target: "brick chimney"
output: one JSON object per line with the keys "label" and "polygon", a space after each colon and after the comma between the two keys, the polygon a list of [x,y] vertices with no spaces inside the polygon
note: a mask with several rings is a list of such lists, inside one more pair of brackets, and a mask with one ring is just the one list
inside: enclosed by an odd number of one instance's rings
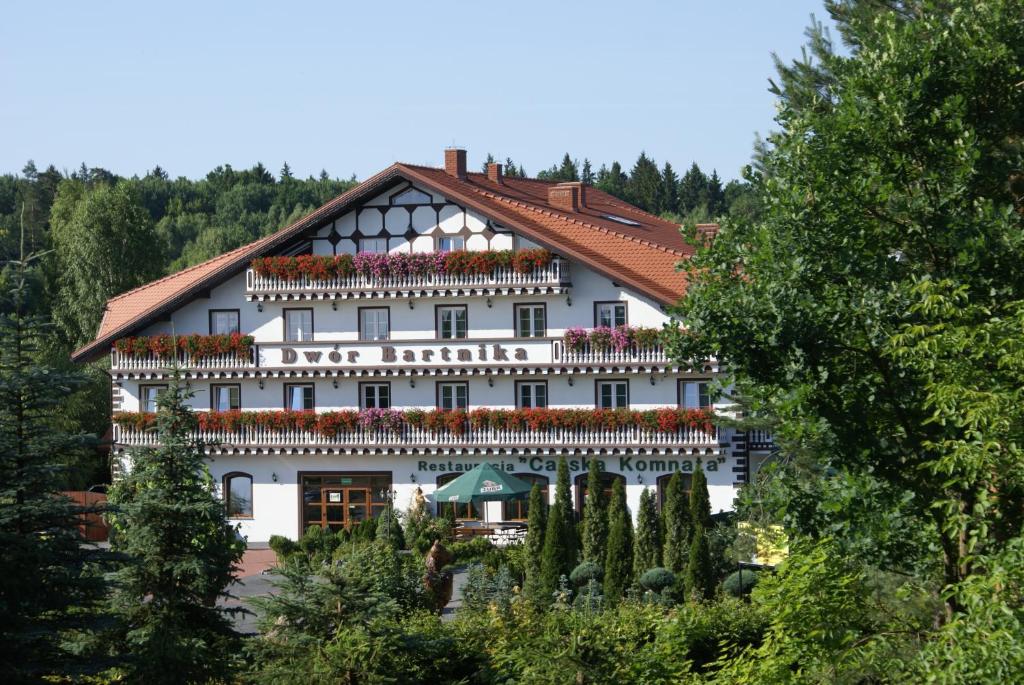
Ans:
{"label": "brick chimney", "polygon": [[706,244],[710,244],[714,239],[719,231],[719,224],[713,223],[708,223],[706,224],[697,224],[696,227],[697,236],[703,239]]}
{"label": "brick chimney", "polygon": [[445,170],[447,174],[460,179],[465,179],[467,175],[466,150],[459,148],[445,148]]}
{"label": "brick chimney", "polygon": [[548,188],[548,204],[558,209],[568,212],[576,212],[582,207],[586,206],[586,187],[582,182],[576,181],[571,182],[561,182]]}
{"label": "brick chimney", "polygon": [[499,185],[503,184],[503,168],[501,163],[487,163],[487,175],[489,180]]}

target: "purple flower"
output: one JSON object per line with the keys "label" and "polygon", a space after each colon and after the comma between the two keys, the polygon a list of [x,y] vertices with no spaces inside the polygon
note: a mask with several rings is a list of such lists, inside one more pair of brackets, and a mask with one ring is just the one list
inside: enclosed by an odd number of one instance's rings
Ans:
{"label": "purple flower", "polygon": [[391,409],[378,409],[365,409],[360,411],[358,417],[358,422],[361,427],[367,430],[394,432],[399,432],[402,426],[403,420],[401,412]]}
{"label": "purple flower", "polygon": [[563,340],[567,348],[573,351],[578,352],[582,351],[587,341],[588,336],[586,330],[580,327],[575,327],[566,329]]}

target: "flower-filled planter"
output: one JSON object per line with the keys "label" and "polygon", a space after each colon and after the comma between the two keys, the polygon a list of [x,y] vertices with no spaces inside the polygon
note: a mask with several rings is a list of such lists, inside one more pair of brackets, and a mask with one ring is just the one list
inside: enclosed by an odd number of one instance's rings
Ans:
{"label": "flower-filled planter", "polygon": [[254,340],[253,336],[233,333],[225,335],[190,335],[174,336],[167,334],[123,338],[116,341],[113,346],[121,355],[131,357],[143,357],[152,355],[160,359],[171,359],[176,349],[195,359],[231,354],[242,360],[250,358]]}
{"label": "flower-filled planter", "polygon": [[433,252],[425,253],[359,253],[355,255],[320,256],[312,255],[266,257],[253,260],[252,267],[261,278],[271,276],[290,281],[305,278],[311,280],[327,280],[358,275],[368,278],[381,279],[392,277],[422,277],[434,275],[491,275],[500,268],[512,268],[515,272],[524,274],[549,265],[553,256],[547,249],[535,248],[522,250]]}
{"label": "flower-filled planter", "polygon": [[663,329],[644,327],[636,327],[625,325],[614,327],[599,326],[588,330],[580,327],[568,328],[563,336],[563,343],[567,350],[574,352],[584,352],[589,345],[590,350],[597,352],[613,351],[620,352],[631,349],[648,348],[663,344],[664,340],[664,333]]}

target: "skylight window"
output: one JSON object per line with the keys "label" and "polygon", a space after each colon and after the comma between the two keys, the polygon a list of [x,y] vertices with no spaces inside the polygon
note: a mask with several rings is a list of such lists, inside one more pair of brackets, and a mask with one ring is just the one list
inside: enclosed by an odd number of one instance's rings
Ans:
{"label": "skylight window", "polygon": [[602,217],[625,225],[634,226],[642,226],[639,222],[616,215],[607,214]]}

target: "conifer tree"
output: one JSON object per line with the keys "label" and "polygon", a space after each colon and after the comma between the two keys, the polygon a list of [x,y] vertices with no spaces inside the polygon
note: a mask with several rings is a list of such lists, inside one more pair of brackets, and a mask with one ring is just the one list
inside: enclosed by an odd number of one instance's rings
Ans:
{"label": "conifer tree", "polygon": [[699,524],[694,526],[689,552],[684,585],[687,595],[692,598],[703,599],[710,599],[713,595],[714,575],[706,528]]}
{"label": "conifer tree", "polygon": [[593,185],[595,181],[595,177],[590,160],[585,157],[580,174],[580,179],[584,184]]}
{"label": "conifer tree", "polygon": [[572,159],[568,153],[565,153],[561,165],[558,170],[556,180],[563,181],[580,181],[577,161]]}
{"label": "conifer tree", "polygon": [[645,487],[640,496],[635,535],[634,558],[634,577],[637,579],[649,569],[660,566],[661,534],[656,505],[656,498],[654,492]]}
{"label": "conifer tree", "polygon": [[632,519],[626,503],[625,488],[621,479],[616,479],[613,486],[607,514],[609,523],[607,552],[604,576],[604,595],[608,602],[615,603],[622,597],[629,586],[633,575],[633,534]]}
{"label": "conifer tree", "polygon": [[686,568],[688,560],[690,521],[690,511],[682,476],[677,470],[670,479],[663,506],[664,532],[663,565],[674,573],[682,573]]}
{"label": "conifer tree", "polygon": [[662,210],[662,177],[655,162],[642,151],[631,172],[626,185],[626,194],[629,201],[644,210],[656,214]]}
{"label": "conifer tree", "polygon": [[528,507],[528,524],[525,545],[525,579],[523,591],[525,597],[530,601],[537,603],[545,599],[541,597],[543,584],[541,576],[541,564],[544,548],[546,511],[548,503],[544,499],[542,491],[539,485],[535,483],[531,489]]}
{"label": "conifer tree", "polygon": [[707,479],[699,462],[692,479],[689,501],[689,512],[691,532],[698,526],[704,527],[707,532],[712,526],[710,501],[707,485]]}
{"label": "conifer tree", "polygon": [[725,196],[722,182],[717,174],[717,170],[713,170],[711,177],[708,179],[707,190],[707,201],[708,213],[710,217],[715,218],[724,213],[726,208],[725,203]]}
{"label": "conifer tree", "polygon": [[571,497],[567,460],[563,456],[559,461],[557,470],[555,503],[549,511],[545,529],[544,542],[541,564],[542,594],[546,597],[550,597],[558,587],[559,580],[562,575],[568,576],[576,564],[578,546]]}
{"label": "conifer tree", "polygon": [[626,183],[628,179],[619,162],[615,161],[608,170],[603,173],[599,172],[597,183],[597,188],[602,191],[621,199],[626,199]]}
{"label": "conifer tree", "polygon": [[159,395],[156,428],[160,447],[133,452],[129,474],[111,490],[111,500],[116,506],[114,548],[132,561],[117,573],[112,607],[120,623],[111,642],[127,657],[127,677],[132,682],[161,683],[204,682],[228,676],[237,653],[237,639],[227,615],[232,610],[215,607],[216,599],[230,596],[226,591],[246,546],[234,526],[227,524],[224,503],[215,496],[212,478],[205,464],[201,447],[189,436],[197,421],[185,401],[190,396],[175,370],[167,389]]}
{"label": "conifer tree", "polygon": [[678,201],[679,179],[670,163],[666,161],[661,174],[662,187],[661,196],[661,212],[674,212],[678,211]]}
{"label": "conifer tree", "polygon": [[592,561],[600,566],[604,565],[609,522],[601,478],[601,473],[598,461],[595,457],[589,461],[587,484],[587,493],[584,505],[582,525],[582,552],[584,561]]}
{"label": "conifer tree", "polygon": [[678,196],[678,210],[680,214],[688,214],[701,205],[707,202],[708,184],[708,178],[701,170],[697,163],[693,162],[690,168],[681,179]]}
{"label": "conifer tree", "polygon": [[99,577],[91,571],[89,562],[99,553],[84,550],[78,530],[80,508],[57,494],[63,486],[67,456],[84,446],[83,436],[65,434],[55,427],[62,400],[85,382],[81,375],[64,373],[35,361],[53,328],[43,317],[29,313],[37,296],[30,282],[36,279],[31,259],[10,263],[3,276],[11,290],[0,302],[0,570],[0,670],[7,682],[38,681],[46,674],[68,676],[80,668],[61,647],[59,631],[70,626],[69,610],[75,608],[82,614],[96,601],[103,588]]}

